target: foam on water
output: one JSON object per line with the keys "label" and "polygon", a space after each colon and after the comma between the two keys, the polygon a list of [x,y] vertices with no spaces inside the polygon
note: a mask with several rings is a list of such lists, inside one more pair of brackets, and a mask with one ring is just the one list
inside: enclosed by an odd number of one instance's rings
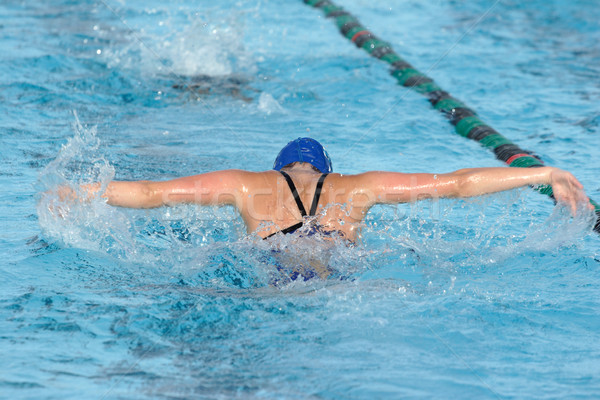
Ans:
{"label": "foam on water", "polygon": [[[182,6],[177,9],[147,10],[147,15],[154,23],[144,29],[120,33],[123,37],[119,40],[115,40],[115,31],[109,27],[105,28],[104,36],[111,39],[111,44],[102,51],[109,67],[117,69],[133,69],[147,76],[187,77],[200,76],[220,77],[232,75],[249,75],[256,71],[255,62],[251,53],[244,48],[243,40],[244,24],[244,13],[233,10],[224,15],[221,9],[204,9],[201,13],[193,8]],[[119,10],[121,15],[125,10]]]}
{"label": "foam on water", "polygon": [[[99,152],[100,141],[96,134],[96,127],[84,128],[75,114],[74,135],[62,148],[56,159],[47,165],[39,176],[38,218],[46,240],[57,241],[63,246],[104,252],[127,262],[161,266],[187,277],[197,275],[196,284],[209,286],[214,289],[227,286],[245,288],[290,283],[288,272],[278,271],[278,265],[295,264],[314,264],[329,265],[333,270],[326,273],[337,279],[348,279],[356,270],[360,252],[318,235],[308,239],[279,235],[271,241],[263,241],[256,235],[247,235],[240,218],[231,208],[198,207],[189,205],[146,211],[120,209],[107,205],[102,195],[107,185],[114,177],[114,169]],[[100,183],[101,188],[93,197],[86,191],[85,184]],[[74,196],[59,196],[66,189],[73,191]]]}
{"label": "foam on water", "polygon": [[131,236],[127,234],[129,230],[129,222],[115,210],[105,205],[98,196],[83,202],[60,198],[58,191],[62,188],[72,190],[77,198],[87,198],[88,194],[81,186],[98,182],[101,183],[101,192],[105,191],[106,185],[114,178],[114,169],[98,152],[99,141],[96,136],[96,128],[85,129],[76,117],[76,121],[73,127],[75,134],[62,148],[57,158],[46,166],[40,175],[38,185],[41,194],[38,203],[38,215],[41,227],[49,238],[58,239],[65,245],[94,250],[115,251],[117,255],[135,252]]}
{"label": "foam on water", "polygon": [[[95,127],[84,128],[75,115],[74,135],[42,172],[39,179],[40,197],[38,203],[39,222],[47,240],[60,242],[63,246],[100,251],[134,264],[158,265],[182,275],[184,280],[192,279],[197,285],[215,288],[253,288],[272,285],[279,286],[300,284],[289,279],[296,265],[323,265],[329,267],[317,274],[307,275],[300,270],[300,276],[318,285],[319,275],[326,280],[382,279],[418,265],[428,265],[424,279],[434,276],[442,277],[435,285],[443,291],[451,284],[447,280],[459,271],[477,270],[499,264],[518,254],[533,252],[555,252],[562,247],[574,246],[591,231],[594,219],[592,211],[583,211],[573,218],[560,206],[544,220],[531,222],[528,229],[520,234],[498,234],[505,229],[511,230],[509,220],[525,217],[523,205],[515,207],[520,201],[517,191],[484,200],[478,199],[468,203],[451,200],[421,202],[409,206],[406,215],[400,207],[378,207],[370,213],[360,235],[358,248],[345,246],[342,238],[337,243],[328,238],[279,235],[266,242],[253,235],[247,235],[240,218],[231,208],[198,207],[189,205],[146,211],[119,209],[107,205],[101,195],[114,175],[114,168],[102,156]],[[58,198],[57,188],[68,187],[81,199],[90,197],[82,186],[95,182],[101,183],[101,191],[86,201]],[[445,221],[457,221],[455,214],[464,214],[464,226],[448,225]],[[495,203],[505,213],[487,215]],[[292,269],[281,268],[290,264]]]}
{"label": "foam on water", "polygon": [[265,112],[268,116],[272,113],[280,113],[285,112],[285,109],[281,106],[277,100],[275,100],[271,94],[264,92],[259,95],[258,107],[259,111]]}

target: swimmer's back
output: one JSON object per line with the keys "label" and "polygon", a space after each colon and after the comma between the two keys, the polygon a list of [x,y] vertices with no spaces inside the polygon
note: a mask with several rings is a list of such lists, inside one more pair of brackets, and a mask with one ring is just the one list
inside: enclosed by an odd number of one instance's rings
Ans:
{"label": "swimmer's back", "polygon": [[[266,172],[245,173],[243,189],[238,206],[249,232],[255,232],[263,238],[285,229],[304,220],[294,197],[283,175],[277,171],[264,171]],[[333,173],[327,175],[323,183],[315,215],[315,222],[323,232],[337,232],[353,242],[356,238],[358,225],[366,211],[359,203],[366,203],[366,196],[356,187],[360,180],[359,175],[342,175]],[[307,212],[315,196],[318,181],[322,174],[302,169],[290,169],[285,171],[292,180],[297,190],[299,199],[305,206]]]}

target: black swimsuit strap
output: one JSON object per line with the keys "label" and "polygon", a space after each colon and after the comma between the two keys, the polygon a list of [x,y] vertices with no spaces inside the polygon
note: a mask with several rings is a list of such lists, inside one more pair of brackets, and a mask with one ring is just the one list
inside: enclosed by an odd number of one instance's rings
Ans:
{"label": "black swimsuit strap", "polygon": [[288,174],[283,171],[279,171],[284,177],[285,178],[295,200],[300,212],[303,217],[307,215],[306,211],[301,201],[297,190],[291,178]]}
{"label": "black swimsuit strap", "polygon": [[310,211],[310,216],[314,216],[316,213],[319,199],[321,194],[322,188],[324,181],[328,174],[322,174],[317,184]]}
{"label": "black swimsuit strap", "polygon": [[277,234],[277,233],[281,233],[285,234],[292,233],[303,226],[303,222],[297,222],[299,223],[290,226],[284,229],[275,232],[270,234],[263,239],[265,239],[269,238]]}
{"label": "black swimsuit strap", "polygon": [[[300,199],[299,194],[297,190],[293,181],[289,175],[283,171],[279,171],[284,177],[292,193],[300,212],[303,217],[307,216],[306,211]],[[313,199],[310,211],[310,216],[314,216],[316,212],[322,189],[324,181],[328,174],[322,174],[318,181]],[[263,238],[266,239],[280,232],[285,234],[294,232],[298,229],[304,225],[302,221],[279,231],[273,233]]]}

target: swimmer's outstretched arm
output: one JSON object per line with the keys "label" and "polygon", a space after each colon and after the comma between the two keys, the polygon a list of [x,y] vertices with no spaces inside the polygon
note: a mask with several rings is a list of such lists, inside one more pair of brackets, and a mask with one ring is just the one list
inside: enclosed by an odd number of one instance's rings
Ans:
{"label": "swimmer's outstretched arm", "polygon": [[490,168],[462,169],[448,174],[408,174],[384,172],[370,172],[360,175],[365,184],[372,191],[371,198],[372,204],[381,203],[392,203],[411,202],[428,198],[443,198],[450,197],[460,198],[476,196],[508,190],[529,185],[551,185],[556,200],[569,206],[574,214],[578,204],[590,203],[583,189],[583,185],[569,172],[554,167],[528,168],[515,168],[499,167]]}
{"label": "swimmer's outstretched arm", "polygon": [[[244,176],[247,172],[239,170],[224,170],[165,181],[111,181],[102,196],[107,199],[108,204],[115,206],[131,208],[153,208],[184,203],[193,203],[203,205],[237,205],[244,189]],[[101,188],[100,183],[83,186],[90,197],[96,194]]]}

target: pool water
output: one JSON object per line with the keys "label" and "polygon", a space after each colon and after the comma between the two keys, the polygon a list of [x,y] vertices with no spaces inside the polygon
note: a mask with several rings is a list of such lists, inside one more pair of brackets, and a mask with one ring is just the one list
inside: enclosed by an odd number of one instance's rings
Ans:
{"label": "pool water", "polygon": [[[384,65],[342,38],[331,20],[299,1],[83,1],[53,0],[45,3],[9,1],[0,4],[0,155],[0,217],[3,225],[0,234],[0,398],[203,399],[339,398],[592,399],[600,397],[600,239],[591,230],[591,215],[582,213],[574,218],[547,198],[527,188],[468,200],[446,200],[372,209],[357,247],[292,237],[278,239],[291,260],[307,256],[320,259],[335,271],[328,279],[288,280],[274,265],[270,245],[248,235],[233,209],[185,206],[152,210],[115,209],[97,199],[85,204],[62,204],[48,191],[55,187],[116,179],[164,179],[228,168],[268,170],[278,150],[291,139],[309,135],[325,143],[337,172],[350,173],[373,170],[445,173],[459,168],[502,165],[486,149],[455,134],[452,126],[421,96],[397,85]],[[403,57],[469,106],[499,132],[552,165],[570,170],[581,180],[591,198],[600,199],[600,109],[600,8],[592,1],[338,1]]]}

